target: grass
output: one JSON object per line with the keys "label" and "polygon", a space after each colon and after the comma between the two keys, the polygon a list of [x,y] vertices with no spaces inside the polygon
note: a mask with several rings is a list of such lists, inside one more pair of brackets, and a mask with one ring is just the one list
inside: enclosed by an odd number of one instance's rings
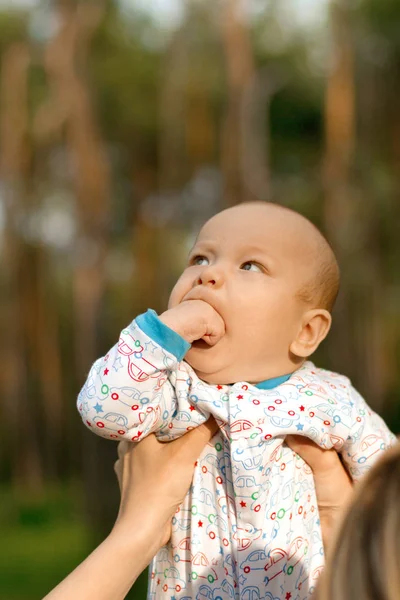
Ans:
{"label": "grass", "polygon": [[[51,488],[39,499],[13,497],[9,488],[0,488],[1,501],[0,506],[0,524],[1,532],[0,555],[0,600],[37,600],[43,597],[93,550],[93,537],[91,531],[83,521],[78,510],[80,498],[79,490],[71,486]],[[144,573],[127,598],[142,600],[146,599],[146,576]]]}

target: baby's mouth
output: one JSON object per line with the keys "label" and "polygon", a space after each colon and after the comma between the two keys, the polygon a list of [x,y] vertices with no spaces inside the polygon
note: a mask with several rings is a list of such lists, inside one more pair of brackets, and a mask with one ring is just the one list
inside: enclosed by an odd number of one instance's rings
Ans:
{"label": "baby's mouth", "polygon": [[192,342],[192,347],[198,349],[208,349],[212,347],[211,345],[207,343],[204,339],[199,339]]}

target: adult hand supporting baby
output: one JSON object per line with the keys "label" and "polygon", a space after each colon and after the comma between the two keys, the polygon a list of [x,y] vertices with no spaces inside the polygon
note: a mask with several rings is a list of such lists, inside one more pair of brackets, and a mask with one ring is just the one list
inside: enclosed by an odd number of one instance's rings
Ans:
{"label": "adult hand supporting baby", "polygon": [[[121,491],[121,498],[119,514],[113,530],[124,528],[125,533],[137,520],[139,514],[143,533],[147,525],[151,529],[149,533],[154,543],[154,549],[148,548],[149,561],[159,548],[167,543],[171,534],[171,519],[182,502],[193,478],[194,463],[205,446],[217,431],[219,427],[211,416],[206,423],[194,429],[178,439],[171,442],[160,442],[153,433],[138,444],[121,441],[118,448],[119,460],[114,464]],[[146,516],[147,524],[144,521],[142,515]]]}
{"label": "adult hand supporting baby", "polygon": [[70,600],[75,597],[81,600],[123,600],[137,578],[145,568],[159,549],[168,541],[171,531],[171,520],[190,486],[193,475],[194,463],[205,446],[219,429],[212,416],[207,422],[174,441],[166,443],[159,442],[153,433],[138,444],[121,442],[118,449],[119,458],[115,466],[121,492],[120,510],[115,524],[110,534],[80,565],[46,596],[44,600]]}
{"label": "adult hand supporting baby", "polygon": [[315,444],[307,437],[292,435],[286,437],[285,443],[309,465],[313,472],[323,539],[325,550],[329,550],[330,543],[337,527],[351,499],[353,488],[351,480],[337,453],[334,449],[326,450]]}
{"label": "adult hand supporting baby", "polygon": [[200,339],[204,340],[211,346],[215,345],[222,337],[225,332],[225,324],[222,318],[214,308],[207,302],[197,299],[189,299],[183,301],[175,307],[171,308],[160,315],[160,320],[190,343]]}

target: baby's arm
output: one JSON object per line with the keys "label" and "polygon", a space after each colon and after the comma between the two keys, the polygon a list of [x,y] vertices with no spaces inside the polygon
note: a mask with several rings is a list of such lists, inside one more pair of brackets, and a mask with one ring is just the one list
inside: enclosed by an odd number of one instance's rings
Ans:
{"label": "baby's arm", "polygon": [[[157,431],[167,438],[177,437],[186,432],[187,428],[198,425],[206,420],[208,416],[192,408],[187,396],[191,384],[187,369],[182,377],[176,374],[180,362],[194,339],[207,335],[214,340],[218,338],[218,328],[220,317],[209,305],[201,301],[190,301],[179,305],[158,317],[153,310],[138,317],[120,333],[119,340],[107,354],[95,362],[78,397],[78,409],[85,425],[101,436],[110,439],[138,441],[153,431]],[[183,412],[190,417],[190,423],[176,423]],[[170,377],[174,371],[176,377]]]}
{"label": "baby's arm", "polygon": [[384,450],[392,446],[397,441],[395,436],[389,429],[381,417],[371,410],[361,395],[351,386],[350,391],[351,399],[354,405],[355,422],[349,434],[341,452],[342,459],[351,475],[354,480],[358,480],[368,471]]}

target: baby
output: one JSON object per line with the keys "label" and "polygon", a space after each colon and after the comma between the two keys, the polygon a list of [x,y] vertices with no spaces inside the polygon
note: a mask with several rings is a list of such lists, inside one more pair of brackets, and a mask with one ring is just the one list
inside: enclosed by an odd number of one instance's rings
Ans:
{"label": "baby", "polygon": [[110,439],[139,441],[151,432],[167,442],[214,416],[220,430],[197,460],[191,489],[173,520],[171,541],[156,556],[150,568],[149,597],[176,600],[300,600],[310,598],[325,560],[312,471],[285,443],[287,433],[307,436],[322,447],[338,449],[354,480],[360,478],[379,454],[395,440],[380,417],[372,412],[346,377],[316,367],[308,359],[328,333],[339,284],[339,268],[329,244],[315,226],[300,214],[276,204],[245,203],[218,213],[204,225],[189,256],[188,263],[171,293],[168,310],[158,316],[151,310],[137,317],[120,335],[118,343],[104,357],[95,362],[77,401],[83,422],[97,434]]}

